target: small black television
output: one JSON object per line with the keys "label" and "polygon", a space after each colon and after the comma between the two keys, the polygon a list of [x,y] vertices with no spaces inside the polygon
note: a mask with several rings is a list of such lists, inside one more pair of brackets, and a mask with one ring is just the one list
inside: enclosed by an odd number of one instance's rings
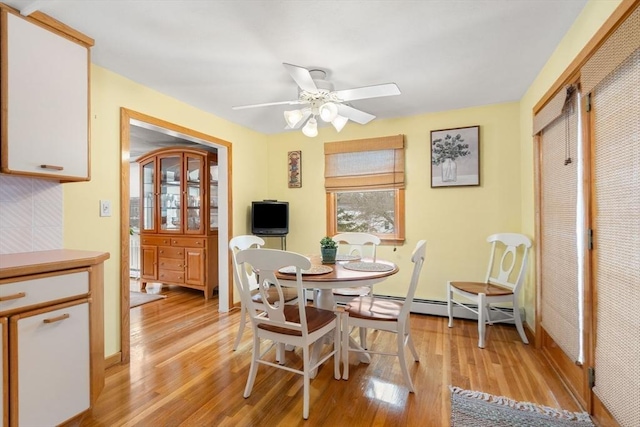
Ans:
{"label": "small black television", "polygon": [[272,200],[264,200],[262,201],[253,201],[251,212],[251,232],[255,235],[284,235],[288,234],[289,228],[289,209],[288,202]]}

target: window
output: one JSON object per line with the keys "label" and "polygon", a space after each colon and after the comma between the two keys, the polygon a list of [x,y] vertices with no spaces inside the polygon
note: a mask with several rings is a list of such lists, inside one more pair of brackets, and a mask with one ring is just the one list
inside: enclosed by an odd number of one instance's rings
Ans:
{"label": "window", "polygon": [[342,232],[367,232],[379,236],[384,242],[395,243],[404,241],[404,142],[402,134],[396,136],[337,142],[325,143],[325,186],[327,193],[327,234],[332,235]]}

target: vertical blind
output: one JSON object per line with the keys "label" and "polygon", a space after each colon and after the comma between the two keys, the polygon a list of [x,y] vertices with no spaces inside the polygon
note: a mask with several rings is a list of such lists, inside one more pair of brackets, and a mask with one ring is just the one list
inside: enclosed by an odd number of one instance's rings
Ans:
{"label": "vertical blind", "polygon": [[[595,116],[594,135],[595,228],[594,273],[596,285],[596,333],[595,364],[596,378],[594,392],[622,426],[640,426],[640,190],[640,7],[627,20],[600,49],[613,52],[597,52],[585,66],[584,72],[595,85],[592,95]],[[629,39],[635,42],[635,51],[629,52]],[[612,63],[611,57],[622,63]]]}
{"label": "vertical blind", "polygon": [[540,132],[540,157],[541,201],[540,211],[541,259],[541,324],[545,330],[571,359],[580,363],[583,359],[582,335],[583,301],[579,260],[580,250],[577,229],[578,219],[583,213],[578,211],[578,182],[578,156],[580,152],[578,147],[579,123],[579,109],[575,87],[571,86],[562,91],[553,99],[562,101],[561,115],[546,125]]}
{"label": "vertical blind", "polygon": [[356,140],[325,143],[325,187],[327,191],[364,190],[392,188],[404,188],[404,135],[391,136]]}

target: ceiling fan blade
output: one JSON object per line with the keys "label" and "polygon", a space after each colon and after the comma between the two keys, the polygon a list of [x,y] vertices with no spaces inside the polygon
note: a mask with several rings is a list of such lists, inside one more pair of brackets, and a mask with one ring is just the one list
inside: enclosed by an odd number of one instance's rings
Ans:
{"label": "ceiling fan blade", "polygon": [[257,104],[238,106],[233,106],[232,109],[235,110],[245,109],[259,107],[278,105],[298,105],[304,103],[304,102],[298,100],[294,100],[290,101],[285,101]]}
{"label": "ceiling fan blade", "polygon": [[283,63],[283,64],[290,74],[293,79],[302,90],[310,92],[315,92],[318,90],[316,85],[311,76],[310,72],[305,68],[291,64]]}
{"label": "ceiling fan blade", "polygon": [[383,84],[336,91],[334,92],[338,97],[340,99],[345,102],[362,99],[380,97],[399,95],[401,93],[398,87],[395,83],[389,83],[387,84]]}
{"label": "ceiling fan blade", "polygon": [[366,124],[377,117],[373,115],[343,104],[338,104],[338,114],[342,116],[347,117],[348,119],[360,124]]}

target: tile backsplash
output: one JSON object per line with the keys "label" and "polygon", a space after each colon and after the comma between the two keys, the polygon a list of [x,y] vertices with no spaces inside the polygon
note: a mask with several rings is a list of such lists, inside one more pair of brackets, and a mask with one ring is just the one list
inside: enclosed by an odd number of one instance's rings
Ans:
{"label": "tile backsplash", "polygon": [[63,249],[63,195],[62,186],[59,182],[40,179],[0,174],[0,254],[5,254],[57,249]]}

